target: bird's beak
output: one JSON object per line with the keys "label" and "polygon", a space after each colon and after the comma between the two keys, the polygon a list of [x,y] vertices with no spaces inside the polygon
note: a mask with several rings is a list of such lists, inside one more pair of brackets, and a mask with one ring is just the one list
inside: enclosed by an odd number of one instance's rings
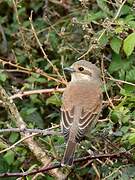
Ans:
{"label": "bird's beak", "polygon": [[68,73],[72,73],[75,72],[75,69],[71,67],[68,67],[64,68],[64,71]]}

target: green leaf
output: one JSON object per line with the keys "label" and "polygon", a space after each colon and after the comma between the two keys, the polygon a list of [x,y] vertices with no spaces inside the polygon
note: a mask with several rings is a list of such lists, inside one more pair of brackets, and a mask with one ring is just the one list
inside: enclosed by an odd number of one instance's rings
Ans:
{"label": "green leaf", "polygon": [[135,16],[131,14],[129,15],[124,19],[124,23],[127,25],[129,26],[127,27],[134,28],[135,28]]}
{"label": "green leaf", "polygon": [[131,133],[128,139],[130,144],[133,145],[135,144],[135,133]]}
{"label": "green leaf", "polygon": [[30,94],[30,98],[33,103],[36,103],[41,105],[42,103],[42,101],[40,100],[38,95],[36,94],[32,94],[31,96]]}
{"label": "green leaf", "polygon": [[117,122],[122,123],[124,124],[128,122],[130,118],[129,109],[123,106],[120,106],[120,105],[114,109],[111,114],[111,119],[113,122]]}
{"label": "green leaf", "polygon": [[135,21],[130,21],[126,24],[131,28],[135,28]]}
{"label": "green leaf", "polygon": [[132,68],[132,69],[126,72],[126,81],[135,82],[135,67]]}
{"label": "green leaf", "polygon": [[107,5],[106,0],[97,0],[98,7],[99,6],[102,10],[103,12],[107,13],[107,14],[112,16],[113,14],[112,10],[111,12],[110,9],[108,7],[108,3]]}
{"label": "green leaf", "polygon": [[134,49],[135,45],[135,32],[133,33],[132,33],[124,40],[123,49],[127,56],[130,56],[132,53]]}
{"label": "green leaf", "polygon": [[135,87],[130,85],[125,85],[123,90],[123,88],[121,88],[120,93],[121,95],[125,96],[132,97],[133,100],[133,92],[135,91]]}
{"label": "green leaf", "polygon": [[108,69],[110,73],[111,74],[115,72],[115,78],[119,78],[120,79],[125,80],[125,75],[130,71],[132,66],[133,66],[133,60],[134,62],[133,56],[128,57],[130,58],[122,59],[120,54],[113,53],[112,56],[112,60],[110,64],[109,69]]}
{"label": "green leaf", "polygon": [[132,5],[134,1],[135,0],[127,0],[128,3]]}
{"label": "green leaf", "polygon": [[49,39],[51,43],[51,45],[54,50],[57,49],[58,45],[58,41],[57,36],[55,32],[50,32],[49,35]]}
{"label": "green leaf", "polygon": [[45,81],[43,82],[47,81],[43,78],[40,78],[40,75],[35,73],[34,74],[33,72],[31,76],[27,78],[27,82],[34,83],[34,82],[38,82],[43,81],[41,82]]}
{"label": "green leaf", "polygon": [[89,12],[85,14],[87,15],[84,16],[84,22],[86,23],[90,23],[91,21],[95,21],[106,17],[106,14],[102,11],[95,12],[91,11],[87,11]]}
{"label": "green leaf", "polygon": [[15,143],[19,136],[19,133],[12,132],[9,138],[9,140],[11,143]]}
{"label": "green leaf", "polygon": [[8,148],[7,147],[6,143],[5,145],[4,142],[0,142],[0,149]]}
{"label": "green leaf", "polygon": [[[124,80],[125,80],[125,75],[126,71],[125,70],[121,68],[118,73],[118,75],[119,79]],[[122,64],[121,63],[121,65],[122,65]]]}
{"label": "green leaf", "polygon": [[31,123],[34,125],[35,125],[40,128],[43,128],[44,126],[44,122],[42,118],[40,113],[38,112],[37,108],[31,107],[28,106],[30,105],[26,105],[26,107],[22,108],[21,111],[21,115],[25,120],[26,122]]}
{"label": "green leaf", "polygon": [[7,78],[7,75],[4,73],[0,73],[0,81],[5,82]]}
{"label": "green leaf", "polygon": [[126,5],[124,5],[121,10],[120,13],[119,17],[120,16],[125,15],[127,14],[130,14],[131,13],[131,9],[130,6]]}
{"label": "green leaf", "polygon": [[108,35],[105,34],[105,32],[102,36],[101,34],[104,32],[102,31],[99,32],[101,33],[97,35],[101,36],[101,38],[99,40],[100,45],[102,46],[106,46],[108,42],[109,38]]}
{"label": "green leaf", "polygon": [[120,55],[114,53],[112,57],[112,61],[109,67],[109,71],[112,75],[112,73],[117,71],[121,69],[122,65],[122,60]]}
{"label": "green leaf", "polygon": [[116,37],[115,37],[111,40],[110,45],[111,47],[115,53],[119,54],[120,48],[121,48],[122,40]]}
{"label": "green leaf", "polygon": [[27,114],[28,115],[29,115],[36,111],[37,109],[38,108],[30,107],[32,108],[28,108],[26,112]]}
{"label": "green leaf", "polygon": [[61,104],[60,98],[58,94],[55,94],[53,95],[47,99],[46,104],[46,105],[51,104],[58,106],[62,105]]}
{"label": "green leaf", "polygon": [[3,157],[5,160],[9,165],[13,164],[15,155],[13,151],[11,151],[11,150],[7,152]]}
{"label": "green leaf", "polygon": [[117,122],[118,122],[119,117],[119,113],[115,110],[114,109],[111,113],[111,120],[116,123]]}

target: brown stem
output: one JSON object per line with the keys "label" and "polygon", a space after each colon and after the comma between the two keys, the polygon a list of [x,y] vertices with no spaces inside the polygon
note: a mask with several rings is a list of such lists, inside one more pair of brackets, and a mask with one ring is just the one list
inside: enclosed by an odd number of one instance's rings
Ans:
{"label": "brown stem", "polygon": [[[35,170],[31,172],[12,173],[2,173],[0,174],[0,178],[9,177],[24,177],[32,175],[39,173],[45,173],[50,170],[58,168],[59,168],[63,167],[61,165],[61,163],[54,163],[56,164],[52,164],[42,168]],[[88,160],[100,159],[107,158],[117,158],[126,157],[125,155],[129,154],[127,153],[129,152],[120,152],[118,153],[106,154],[102,154],[94,156],[87,156],[80,158],[78,158],[74,160],[74,164],[80,162]]]}

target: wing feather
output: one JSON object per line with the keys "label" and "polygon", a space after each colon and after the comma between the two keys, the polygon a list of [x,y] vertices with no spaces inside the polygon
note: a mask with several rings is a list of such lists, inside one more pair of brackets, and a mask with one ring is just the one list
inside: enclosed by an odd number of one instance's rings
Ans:
{"label": "wing feather", "polygon": [[66,140],[68,139],[70,127],[72,126],[73,118],[73,108],[71,111],[67,111],[63,109],[61,109],[61,129],[64,136]]}
{"label": "wing feather", "polygon": [[[79,120],[78,127],[75,127],[79,129],[78,130],[76,136],[76,141],[79,142],[84,136],[89,127],[92,126],[93,122],[97,122],[96,121],[99,116],[100,112],[100,104],[99,104],[96,106],[88,112],[83,112],[83,109],[81,113],[82,114]],[[70,128],[72,127],[72,125],[74,118],[73,114],[73,109],[70,111],[65,111],[64,109],[62,110],[61,111],[61,126],[62,132],[65,138],[65,140],[68,140]]]}
{"label": "wing feather", "polygon": [[84,136],[88,130],[89,128],[93,126],[93,124],[95,124],[99,116],[100,112],[100,106],[98,103],[98,105],[87,113],[83,113],[81,117],[80,118],[79,126],[78,128],[78,132],[76,136],[76,140],[79,142]]}
{"label": "wing feather", "polygon": [[[61,126],[62,132],[65,138],[65,140],[68,140],[70,132],[73,133],[74,131],[74,135],[77,142],[79,142],[85,135],[85,134],[89,128],[93,126],[97,120],[98,117],[101,109],[102,99],[102,95],[100,89],[93,84],[93,87],[90,83],[89,88],[86,89],[83,83],[81,82],[79,83],[70,84],[64,93],[63,98],[63,104],[61,110]],[[78,89],[81,89],[81,91],[78,91]],[[88,94],[89,94],[89,96],[85,96]],[[78,114],[78,115],[76,114],[77,112]],[[95,96],[92,95],[94,94]]]}

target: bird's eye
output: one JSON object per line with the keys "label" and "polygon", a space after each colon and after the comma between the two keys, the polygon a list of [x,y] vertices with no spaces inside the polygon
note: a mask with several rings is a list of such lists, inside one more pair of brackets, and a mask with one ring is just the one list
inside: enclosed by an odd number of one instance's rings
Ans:
{"label": "bird's eye", "polygon": [[79,67],[78,69],[79,71],[83,71],[85,69],[83,67]]}

